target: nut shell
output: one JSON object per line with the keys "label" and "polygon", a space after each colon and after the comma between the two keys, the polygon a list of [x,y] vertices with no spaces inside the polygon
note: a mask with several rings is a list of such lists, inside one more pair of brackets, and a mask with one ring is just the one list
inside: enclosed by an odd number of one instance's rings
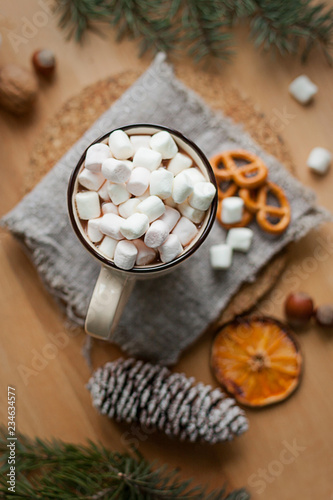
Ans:
{"label": "nut shell", "polygon": [[295,326],[304,326],[308,323],[312,316],[314,311],[314,306],[312,298],[307,294],[303,292],[297,292],[295,293],[291,293],[287,298],[285,302],[285,314],[289,323]]}
{"label": "nut shell", "polygon": [[52,76],[55,70],[56,62],[55,56],[53,52],[47,49],[44,49],[35,51],[32,57],[32,62],[34,67],[37,72],[46,77]]}
{"label": "nut shell", "polygon": [[3,66],[0,70],[0,103],[4,108],[13,113],[19,115],[29,112],[32,108],[37,96],[38,86],[35,78],[31,72],[17,65],[11,64]]}
{"label": "nut shell", "polygon": [[331,305],[320,305],[316,310],[315,314],[316,322],[322,327],[329,328],[333,328],[333,306]]}

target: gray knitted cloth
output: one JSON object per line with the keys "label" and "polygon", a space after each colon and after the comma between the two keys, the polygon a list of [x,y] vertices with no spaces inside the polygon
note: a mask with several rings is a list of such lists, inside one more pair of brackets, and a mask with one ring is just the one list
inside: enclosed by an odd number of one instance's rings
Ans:
{"label": "gray knitted cloth", "polygon": [[260,155],[269,167],[271,180],[281,185],[288,195],[292,209],[292,221],[287,231],[280,237],[268,236],[252,224],[255,235],[253,246],[247,255],[235,253],[232,268],[227,271],[212,271],[209,262],[209,247],[224,240],[226,232],[216,223],[201,249],[167,277],[137,283],[123,314],[113,340],[129,354],[165,364],[175,363],[181,352],[197,339],[210,322],[215,319],[244,282],[254,281],[257,273],[271,258],[290,242],[299,239],[330,216],[326,211],[315,206],[314,195],[293,178],[277,160],[263,151],[242,128],[220,113],[215,113],[195,94],[175,78],[172,67],[166,62],[164,54],[158,54],[149,69],[97,121],[32,191],[9,213],[2,219],[2,223],[23,243],[50,293],[66,306],[66,314],[76,324],[83,325],[89,301],[100,267],[78,241],[69,224],[66,203],[66,189],[70,174],[85,148],[99,136],[117,127],[136,122],[157,123],[177,129],[197,143],[208,157],[221,150],[241,147]]}

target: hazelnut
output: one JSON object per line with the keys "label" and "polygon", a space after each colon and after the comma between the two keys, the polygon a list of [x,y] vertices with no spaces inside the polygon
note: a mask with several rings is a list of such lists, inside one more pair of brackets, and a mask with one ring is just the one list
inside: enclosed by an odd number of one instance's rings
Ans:
{"label": "hazelnut", "polygon": [[0,70],[0,104],[6,109],[17,115],[23,114],[31,110],[36,99],[38,87],[35,78],[31,72],[19,66],[12,64],[4,65]]}
{"label": "hazelnut", "polygon": [[34,67],[36,71],[44,76],[49,77],[54,73],[56,63],[55,56],[53,52],[47,49],[38,50],[33,54],[32,58],[32,62]]}
{"label": "hazelnut", "polygon": [[333,306],[331,305],[322,305],[317,308],[315,313],[315,317],[317,322],[320,326],[329,328],[333,328]]}
{"label": "hazelnut", "polygon": [[297,326],[304,326],[311,318],[313,314],[314,310],[314,306],[312,298],[307,294],[303,292],[297,292],[289,295],[285,302],[285,313],[288,320],[292,325]]}

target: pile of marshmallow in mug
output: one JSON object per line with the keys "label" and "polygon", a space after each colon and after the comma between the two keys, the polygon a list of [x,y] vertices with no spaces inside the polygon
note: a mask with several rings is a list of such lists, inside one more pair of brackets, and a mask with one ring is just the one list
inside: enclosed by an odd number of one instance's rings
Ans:
{"label": "pile of marshmallow in mug", "polygon": [[[207,181],[199,169],[194,166],[192,158],[178,151],[178,147],[172,136],[166,131],[161,131],[151,135],[127,135],[123,130],[116,130],[110,134],[108,144],[96,143],[88,148],[83,169],[78,176],[79,185],[88,190],[76,192],[76,205],[78,214],[81,220],[87,221],[87,235],[91,242],[98,245],[98,250],[107,257],[113,260],[117,267],[128,270],[136,265],[141,266],[156,262],[158,255],[162,263],[168,263],[181,254],[186,246],[190,244],[198,234],[199,226],[211,204],[216,192],[215,186]],[[170,160],[165,168],[162,164],[162,160]]]}

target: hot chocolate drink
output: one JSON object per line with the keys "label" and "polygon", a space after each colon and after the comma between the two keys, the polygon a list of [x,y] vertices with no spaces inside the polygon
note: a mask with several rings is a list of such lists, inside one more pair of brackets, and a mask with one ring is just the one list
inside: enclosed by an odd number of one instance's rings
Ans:
{"label": "hot chocolate drink", "polygon": [[105,142],[96,143],[89,147],[77,178],[78,182],[75,197],[75,205],[82,231],[89,242],[105,257],[113,262],[119,269],[129,270],[134,267],[153,266],[170,262],[188,250],[197,240],[208,216],[209,209],[216,193],[215,185],[210,182],[207,172],[200,169],[188,152],[182,150],[168,131],[160,131],[153,134],[128,134],[121,130],[115,130]]}

